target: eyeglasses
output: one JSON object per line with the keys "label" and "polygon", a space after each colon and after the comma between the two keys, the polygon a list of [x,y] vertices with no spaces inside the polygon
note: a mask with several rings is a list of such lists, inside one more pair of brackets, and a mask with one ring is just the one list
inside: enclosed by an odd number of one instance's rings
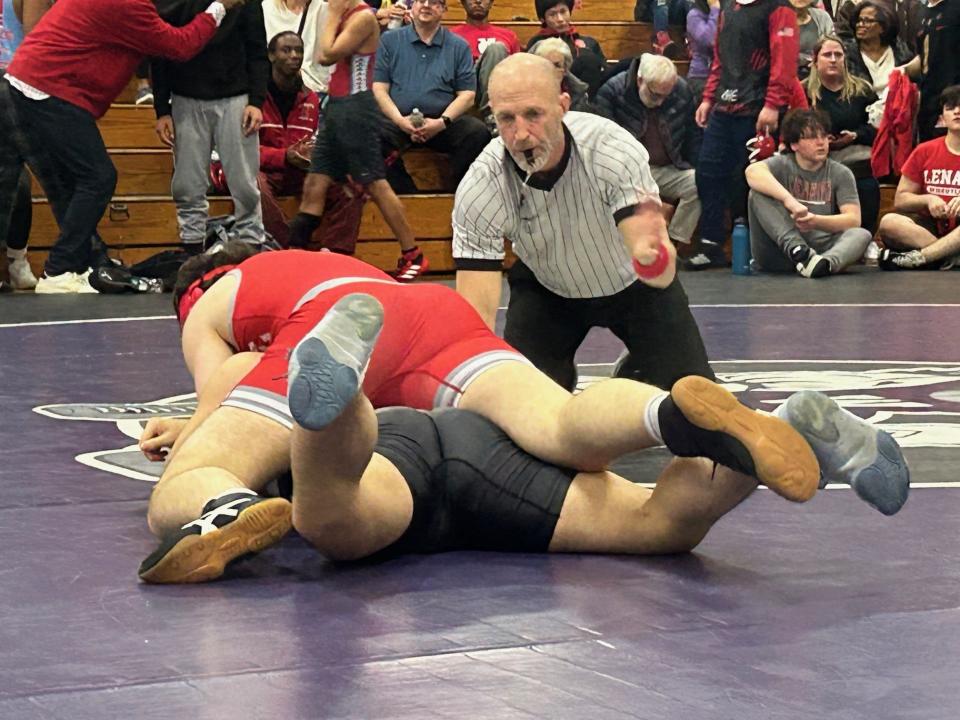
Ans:
{"label": "eyeglasses", "polygon": [[857,26],[863,25],[864,26],[868,26],[878,24],[879,22],[878,20],[870,18],[859,18],[856,23]]}

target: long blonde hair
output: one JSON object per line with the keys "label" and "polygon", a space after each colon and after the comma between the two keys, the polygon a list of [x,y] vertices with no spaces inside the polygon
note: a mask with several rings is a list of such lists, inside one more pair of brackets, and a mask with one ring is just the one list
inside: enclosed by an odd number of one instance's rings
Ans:
{"label": "long blonde hair", "polygon": [[[846,49],[841,39],[832,33],[822,36],[814,48],[810,73],[805,83],[808,96],[812,107],[816,107],[821,99],[822,82],[817,67],[817,60],[824,45],[828,42],[835,42],[846,55]],[[872,88],[867,81],[850,73],[844,61],[842,68],[843,82],[840,93],[840,101],[848,101],[857,96],[870,94]]]}

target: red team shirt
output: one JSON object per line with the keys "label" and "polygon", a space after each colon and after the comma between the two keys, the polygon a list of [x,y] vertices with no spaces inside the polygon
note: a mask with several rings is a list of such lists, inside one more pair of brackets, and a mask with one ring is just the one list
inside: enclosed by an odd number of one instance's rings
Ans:
{"label": "red team shirt", "polygon": [[456,405],[463,390],[483,371],[505,361],[529,362],[490,330],[468,302],[448,286],[428,284],[400,284],[381,271],[355,258],[337,254],[293,250],[258,254],[228,273],[240,279],[232,304],[232,337],[227,340],[239,351],[255,350],[265,353],[259,364],[235,387],[222,404],[256,412],[291,428],[292,422],[286,400],[286,377],[289,354],[298,342],[311,330],[336,301],[349,293],[362,292],[376,297],[384,307],[384,325],[364,378],[363,388],[374,407],[403,406],[424,409]]}
{"label": "red team shirt", "polygon": [[[944,202],[948,203],[960,194],[960,156],[951,152],[947,147],[945,136],[919,144],[902,167],[902,174],[921,186],[920,194],[930,194],[941,198]],[[947,222],[939,221],[941,234],[945,234],[956,226],[956,218],[950,218]]]}
{"label": "red team shirt", "polygon": [[462,24],[451,28],[451,31],[466,40],[471,50],[472,56],[475,62],[490,43],[499,42],[506,46],[511,55],[521,51],[517,35],[509,29],[488,24],[481,27],[466,24]]}

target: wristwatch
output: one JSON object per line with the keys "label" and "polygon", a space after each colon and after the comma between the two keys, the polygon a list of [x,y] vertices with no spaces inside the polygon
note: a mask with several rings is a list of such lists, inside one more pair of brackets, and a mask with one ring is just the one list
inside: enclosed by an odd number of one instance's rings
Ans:
{"label": "wristwatch", "polygon": [[453,121],[451,118],[446,115],[441,115],[441,120],[443,121],[444,125],[445,128],[449,128],[451,125]]}

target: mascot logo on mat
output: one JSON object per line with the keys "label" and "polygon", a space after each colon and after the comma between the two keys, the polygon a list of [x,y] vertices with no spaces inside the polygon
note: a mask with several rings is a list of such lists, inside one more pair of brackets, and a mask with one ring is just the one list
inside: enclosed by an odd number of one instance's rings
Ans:
{"label": "mascot logo on mat", "polygon": [[[106,422],[113,422],[122,434],[137,441],[148,420],[159,417],[189,417],[196,409],[196,396],[192,393],[144,403],[107,403],[101,404],[75,403],[48,405],[33,408],[36,413],[58,420]],[[149,461],[135,443],[122,447],[85,453],[77,456],[76,460],[84,465],[134,479],[155,482],[162,472],[163,463]]]}
{"label": "mascot logo on mat", "polygon": [[[892,434],[904,448],[960,448],[960,363],[922,363],[811,361],[718,361],[712,365],[726,387],[759,408],[772,410],[782,404],[791,393],[803,390],[817,390],[828,394],[842,406]],[[157,417],[186,417],[196,408],[196,398],[192,394],[165,398],[145,403],[65,404],[36,407],[35,412],[57,420],[114,422],[122,434],[134,440],[133,444],[81,454],[76,459],[85,465],[135,479],[155,482],[162,471],[163,464],[148,461],[139,450],[136,441],[148,420]],[[584,367],[580,387],[585,387],[609,372],[609,365]],[[585,373],[597,366],[598,375],[590,376]]]}

